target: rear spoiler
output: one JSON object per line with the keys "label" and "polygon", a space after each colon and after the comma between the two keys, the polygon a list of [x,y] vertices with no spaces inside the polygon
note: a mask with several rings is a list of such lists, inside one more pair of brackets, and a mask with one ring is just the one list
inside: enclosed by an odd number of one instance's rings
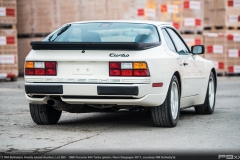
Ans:
{"label": "rear spoiler", "polygon": [[128,42],[50,42],[38,41],[34,41],[29,44],[31,45],[33,50],[144,50],[159,46],[162,43],[148,43]]}

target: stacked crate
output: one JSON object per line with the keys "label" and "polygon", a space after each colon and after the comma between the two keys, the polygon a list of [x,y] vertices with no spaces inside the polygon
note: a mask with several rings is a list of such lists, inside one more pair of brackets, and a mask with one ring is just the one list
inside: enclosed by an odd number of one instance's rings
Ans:
{"label": "stacked crate", "polygon": [[208,19],[209,21],[204,26],[204,41],[206,49],[205,58],[211,60],[215,62],[215,67],[217,68],[217,72],[222,75],[236,74],[240,74],[240,0],[205,0],[205,3],[208,3],[210,8],[209,12],[205,12],[205,20]]}
{"label": "stacked crate", "polygon": [[[19,54],[19,74],[22,75],[24,74],[24,64],[25,58],[31,49],[30,42],[34,40],[42,40],[50,33],[65,24],[70,22],[88,20],[93,20],[108,19],[107,12],[109,7],[115,4],[111,1],[105,0],[97,1],[99,0],[89,0],[91,1],[83,0],[50,0],[17,0],[18,12],[18,38],[19,48],[18,46]],[[122,18],[116,14],[112,9],[109,9],[111,13],[109,18],[115,19]],[[122,10],[128,5],[127,1],[125,0],[123,5],[119,6]],[[119,0],[118,4],[122,4]]]}
{"label": "stacked crate", "polygon": [[240,0],[214,0],[216,6],[215,7],[215,15],[219,18],[214,18],[214,25],[216,26],[233,27],[240,27]]}
{"label": "stacked crate", "polygon": [[13,81],[17,79],[18,73],[18,60],[17,41],[17,34],[16,25],[17,21],[16,14],[16,0],[0,0],[0,79],[4,79],[9,78]]}
{"label": "stacked crate", "polygon": [[220,31],[205,32],[204,35],[204,44],[205,42],[206,51],[205,58],[211,60],[215,62],[215,69],[216,67],[218,73],[222,75],[229,74],[236,74],[240,73],[240,31],[237,32],[233,30],[218,30]]}
{"label": "stacked crate", "polygon": [[17,19],[16,18],[16,0],[0,0],[0,24],[10,25],[15,24],[16,24]]}
{"label": "stacked crate", "polygon": [[159,19],[161,21],[167,21],[171,22],[176,29],[180,32],[183,38],[189,47],[190,48],[194,45],[199,45],[203,44],[203,38],[202,34],[204,22],[204,4],[202,0],[159,0],[159,8],[160,6]]}
{"label": "stacked crate", "polygon": [[19,55],[19,75],[22,76],[24,72],[25,58],[28,54],[31,49],[30,42],[33,41],[41,41],[44,39],[42,38],[22,38],[18,40],[18,49],[20,54],[21,52],[21,55]]}

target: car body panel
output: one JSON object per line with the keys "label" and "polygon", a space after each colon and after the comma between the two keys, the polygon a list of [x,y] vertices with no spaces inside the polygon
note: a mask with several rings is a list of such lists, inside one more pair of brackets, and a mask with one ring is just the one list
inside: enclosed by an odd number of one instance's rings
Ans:
{"label": "car body panel", "polygon": [[[46,103],[50,96],[60,96],[61,100],[70,104],[99,104],[132,105],[148,107],[160,106],[164,101],[166,97],[172,76],[176,73],[180,74],[181,92],[180,107],[183,108],[195,105],[203,104],[206,95],[208,80],[210,73],[213,68],[213,63],[197,55],[180,55],[170,50],[167,46],[160,28],[165,26],[172,27],[170,24],[163,22],[141,21],[131,21],[131,23],[143,23],[152,24],[157,27],[161,41],[161,45],[150,49],[138,51],[108,50],[85,50],[84,52],[81,50],[31,50],[26,59],[26,61],[57,61],[57,76],[31,76],[25,75],[25,80],[27,85],[63,85],[63,94],[26,94],[26,98],[29,103],[40,104],[46,104]],[[148,77],[115,77],[109,76],[109,62],[146,62],[149,68],[150,76]],[[136,96],[128,96],[118,95],[118,97],[123,97],[118,99],[110,98],[114,95],[109,95],[102,99],[98,99],[97,86],[137,86],[139,90],[139,94]],[[118,54],[128,54],[128,57],[110,57],[111,53]],[[65,98],[66,94],[68,96],[91,96],[91,98]],[[163,83],[162,87],[152,87],[152,83]],[[44,95],[44,97],[35,97],[32,95]],[[73,22],[76,23],[91,23],[89,22]],[[102,22],[116,22],[114,21],[99,21]],[[184,66],[183,63],[188,63],[188,66]],[[118,22],[129,22],[127,21],[115,21]],[[130,97],[133,99],[128,99],[125,97]]]}

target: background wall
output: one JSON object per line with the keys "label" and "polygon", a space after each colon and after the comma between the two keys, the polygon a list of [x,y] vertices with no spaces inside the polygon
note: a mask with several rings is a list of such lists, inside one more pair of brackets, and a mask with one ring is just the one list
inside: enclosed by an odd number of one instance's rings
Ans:
{"label": "background wall", "polygon": [[67,0],[0,0],[0,73],[6,73],[7,76],[19,75],[23,75],[24,69],[24,60],[31,48],[30,42],[36,40],[41,40],[50,33],[64,24],[68,22],[90,20],[147,20],[166,21],[171,23],[182,35],[189,47],[193,45],[202,44],[207,48],[204,57],[214,61],[219,74],[225,75],[234,73],[236,74],[240,73],[240,0]]}

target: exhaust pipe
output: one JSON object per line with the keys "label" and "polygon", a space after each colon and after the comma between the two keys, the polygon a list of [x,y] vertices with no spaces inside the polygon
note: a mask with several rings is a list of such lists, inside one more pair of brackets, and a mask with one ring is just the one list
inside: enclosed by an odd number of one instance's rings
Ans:
{"label": "exhaust pipe", "polygon": [[50,100],[47,100],[47,104],[51,106],[55,109],[60,111],[67,110],[69,108],[70,108],[71,105],[66,103],[62,101],[52,99],[48,99]]}
{"label": "exhaust pipe", "polygon": [[64,102],[60,100],[49,99],[48,101],[47,99],[47,104],[57,110],[62,111],[66,111],[72,113],[81,113],[98,112],[116,112],[112,109],[108,108],[99,109],[84,105],[73,104],[69,104]]}

